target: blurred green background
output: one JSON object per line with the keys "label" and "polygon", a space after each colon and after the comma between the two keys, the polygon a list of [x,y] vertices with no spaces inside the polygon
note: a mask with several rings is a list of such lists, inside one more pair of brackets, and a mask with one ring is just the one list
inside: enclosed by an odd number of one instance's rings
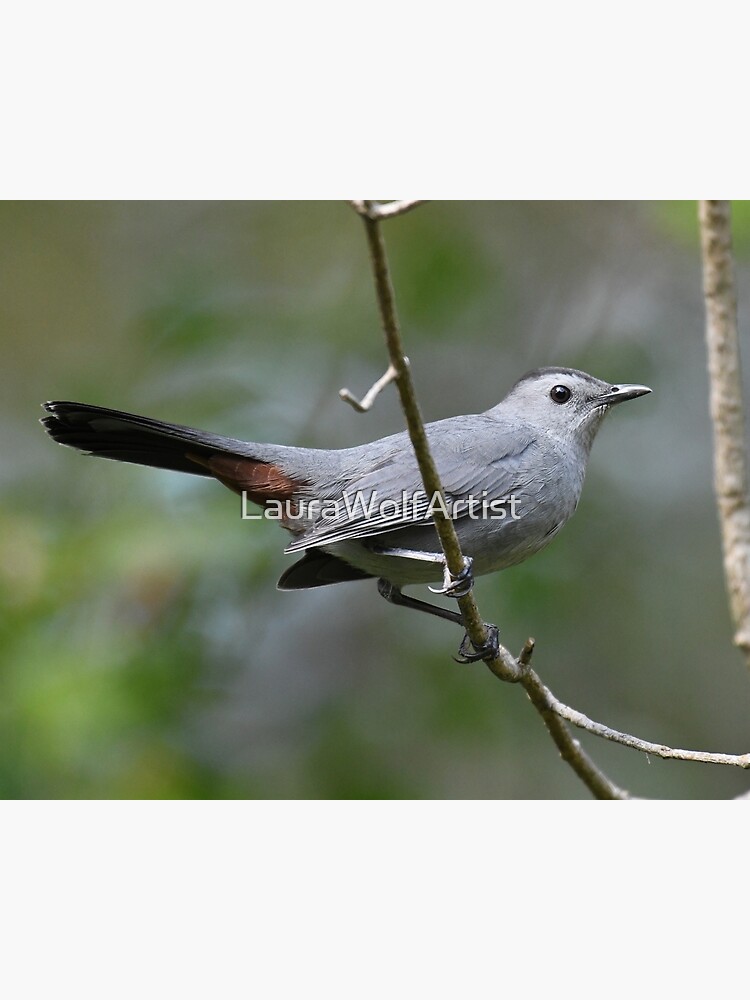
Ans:
{"label": "blurred green background", "polygon": [[[324,447],[347,447],[403,428],[393,386],[363,416],[337,399],[340,386],[362,394],[387,366],[361,223],[344,203],[112,203],[5,203],[0,206],[0,299],[3,364],[0,544],[0,794],[5,797],[247,797],[588,798],[588,793],[563,763],[522,692],[493,679],[483,665],[459,666],[450,659],[461,636],[455,626],[386,605],[370,581],[298,593],[277,593],[274,582],[293,558],[282,554],[286,535],[272,523],[241,522],[239,498],[208,480],[90,459],[52,444],[37,423],[42,400],[65,397],[138,412],[247,439]],[[581,367],[609,381],[646,382],[655,393],[610,415],[596,442],[579,511],[550,548],[524,565],[477,582],[479,606],[512,650],[534,634],[537,669],[560,698],[608,725],[676,746],[731,752],[750,750],[750,676],[732,646],[714,505],[695,203],[465,203],[432,203],[385,226],[403,330],[426,420],[493,406],[522,372],[545,363]],[[615,781],[644,797],[728,797],[747,789],[742,771],[654,759],[580,735]],[[743,331],[750,288],[750,206],[739,202],[734,212]]]}

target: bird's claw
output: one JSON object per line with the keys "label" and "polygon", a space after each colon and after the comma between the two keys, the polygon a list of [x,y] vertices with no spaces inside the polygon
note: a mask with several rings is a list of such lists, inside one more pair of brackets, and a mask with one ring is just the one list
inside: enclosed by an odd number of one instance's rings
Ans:
{"label": "bird's claw", "polygon": [[454,661],[462,664],[494,659],[499,655],[499,629],[494,625],[485,622],[485,628],[488,634],[487,642],[482,647],[476,647],[471,640],[467,631],[460,645],[457,655],[453,657]]}
{"label": "bird's claw", "polygon": [[444,568],[444,575],[443,586],[440,588],[428,587],[432,593],[456,598],[460,598],[468,595],[474,586],[473,561],[470,557],[464,555],[464,567],[457,576],[453,575],[446,564]]}

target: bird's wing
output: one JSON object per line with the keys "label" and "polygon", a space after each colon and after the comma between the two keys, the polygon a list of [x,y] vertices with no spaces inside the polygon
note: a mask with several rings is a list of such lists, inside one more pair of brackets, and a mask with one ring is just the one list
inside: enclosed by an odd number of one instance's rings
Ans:
{"label": "bird's wing", "polygon": [[[372,537],[410,525],[430,522],[432,518],[431,499],[425,494],[415,455],[407,437],[399,435],[393,442],[399,445],[378,458],[374,465],[347,478],[341,496],[327,506],[324,516],[286,548],[287,553],[343,541]],[[536,435],[524,427],[505,428],[494,419],[482,415],[439,422],[445,426],[437,433],[435,424],[427,426],[428,437],[448,503],[473,498],[478,504],[483,500],[504,497],[522,488],[528,480],[528,470],[535,466],[528,456],[536,445]],[[452,511],[455,518],[469,514],[468,505],[461,509]]]}

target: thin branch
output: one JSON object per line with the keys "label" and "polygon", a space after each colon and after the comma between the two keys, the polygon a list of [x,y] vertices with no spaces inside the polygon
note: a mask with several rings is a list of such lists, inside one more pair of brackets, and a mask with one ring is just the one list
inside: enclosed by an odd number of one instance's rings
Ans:
{"label": "thin branch", "polygon": [[[356,410],[361,413],[369,411],[378,395],[398,376],[395,367],[391,364],[383,376],[377,380],[363,398],[359,400],[353,395],[349,389],[343,388],[339,391],[339,395],[342,400],[348,403]],[[405,362],[408,364],[408,358],[404,358]]]}
{"label": "thin branch", "polygon": [[750,753],[737,755],[670,748],[663,744],[652,743],[631,735],[619,732],[589,718],[582,713],[560,702],[544,684],[535,672],[529,668],[521,679],[521,683],[535,704],[543,700],[547,710],[564,720],[596,736],[663,759],[671,759],[734,766],[746,769],[750,769]]}
{"label": "thin branch", "polygon": [[[369,245],[378,302],[391,364],[397,372],[396,381],[409,433],[427,495],[444,495],[438,472],[432,456],[408,365],[405,360],[383,238],[378,218],[357,209],[363,217]],[[624,799],[629,795],[608,779],[585,752],[553,710],[546,690],[531,683],[528,678],[537,676],[527,666],[533,650],[533,640],[528,640],[518,661],[505,647],[500,647],[498,656],[487,661],[489,669],[503,681],[516,681],[526,678],[524,685],[533,703],[540,713],[563,758],[598,799]],[[448,567],[456,577],[464,567],[464,559],[453,523],[438,505],[434,505],[433,518]],[[465,626],[472,643],[478,648],[486,644],[488,635],[473,595],[469,594],[457,600]]]}
{"label": "thin branch", "polygon": [[[396,370],[396,382],[410,437],[416,456],[425,491],[428,496],[440,496],[443,504],[434,504],[433,518],[448,568],[455,578],[464,570],[465,561],[452,520],[448,517],[443,488],[429,445],[409,368],[405,360],[384,242],[378,218],[365,211],[361,213],[365,226],[369,245],[379,307],[391,365]],[[459,607],[470,639],[476,649],[486,645],[489,637],[472,593],[458,599]],[[506,680],[519,680],[519,669],[514,658],[508,653],[507,662],[497,657],[493,662],[493,671]]]}
{"label": "thin branch", "polygon": [[415,208],[425,204],[425,200],[398,200],[389,202],[365,201],[350,201],[351,206],[361,215],[373,221],[391,218],[408,212]]}
{"label": "thin branch", "polygon": [[596,798],[608,800],[622,800],[631,798],[629,793],[611,781],[582,748],[578,740],[572,737],[567,727],[562,720],[558,711],[561,704],[530,667],[531,656],[534,650],[535,642],[530,638],[526,642],[516,662],[523,672],[520,681],[533,705],[537,709],[560,753],[561,757],[577,774]]}
{"label": "thin branch", "polygon": [[706,313],[706,335],[710,384],[710,406],[714,438],[714,481],[722,538],[725,574],[732,617],[735,628],[734,642],[743,652],[750,668],[750,516],[737,314],[731,239],[731,207],[729,201],[700,201],[699,206]]}
{"label": "thin branch", "polygon": [[594,735],[650,755],[662,758],[734,766],[750,770],[750,753],[738,755],[672,748],[665,745],[646,741],[632,735],[620,732],[589,718],[584,714],[560,701],[529,666],[536,642],[528,638],[517,660],[518,666],[522,668],[520,682],[535,705],[543,714],[550,713]]}

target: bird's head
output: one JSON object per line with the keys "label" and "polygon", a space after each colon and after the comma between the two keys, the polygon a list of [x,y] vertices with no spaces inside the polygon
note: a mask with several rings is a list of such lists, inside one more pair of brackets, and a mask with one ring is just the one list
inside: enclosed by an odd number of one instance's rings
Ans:
{"label": "bird's head", "polygon": [[552,436],[565,441],[572,440],[586,448],[590,446],[603,418],[612,406],[651,393],[651,389],[644,385],[605,382],[579,370],[560,367],[548,367],[532,370],[519,379],[497,409],[516,414],[525,421],[539,426]]}

